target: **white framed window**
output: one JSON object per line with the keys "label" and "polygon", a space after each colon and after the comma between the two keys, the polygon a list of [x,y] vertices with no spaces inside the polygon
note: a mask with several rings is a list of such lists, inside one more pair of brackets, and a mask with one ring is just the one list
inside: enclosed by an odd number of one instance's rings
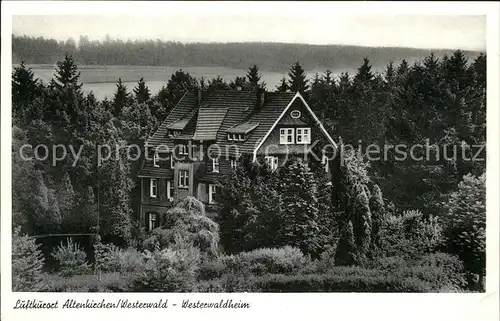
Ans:
{"label": "white framed window", "polygon": [[217,158],[213,158],[212,161],[212,172],[219,172],[220,165],[219,164],[219,159]]}
{"label": "white framed window", "polygon": [[322,158],[322,164],[324,167],[326,173],[330,172],[329,171],[329,160],[327,156],[325,155],[323,155]]}
{"label": "white framed window", "polygon": [[178,145],[179,147],[178,146],[179,150],[179,155],[186,155],[188,154],[186,145],[182,145],[184,144],[180,145]]}
{"label": "white framed window", "polygon": [[158,183],[157,179],[152,178],[150,181],[150,197],[155,198],[157,197],[158,187]]}
{"label": "white framed window", "polygon": [[170,157],[170,167],[172,170],[175,166],[175,163],[174,156],[173,153]]}
{"label": "white framed window", "polygon": [[281,128],[280,131],[280,144],[293,144],[295,143],[294,134],[295,131],[294,128]]}
{"label": "white framed window", "polygon": [[173,200],[174,190],[173,182],[169,180],[167,180],[166,183],[166,198],[170,201],[172,201]]}
{"label": "white framed window", "polygon": [[278,167],[278,157],[276,156],[266,156],[265,159],[268,166],[270,166],[271,170],[276,170]]}
{"label": "white framed window", "polygon": [[229,133],[228,136],[227,140],[228,138],[228,141],[232,141],[234,138],[233,134]]}
{"label": "white framed window", "polygon": [[238,140],[240,141],[244,141],[244,134],[237,134]]}
{"label": "white framed window", "polygon": [[296,131],[297,136],[296,139],[297,144],[310,144],[311,142],[310,128],[297,128]]}
{"label": "white framed window", "polygon": [[237,160],[235,159],[231,159],[230,162],[230,166],[232,170],[236,170],[237,166]]}
{"label": "white framed window", "polygon": [[153,166],[156,167],[160,167],[158,163],[158,160],[159,156],[157,151],[155,151],[153,155]]}
{"label": "white framed window", "polygon": [[214,197],[217,191],[217,186],[214,184],[209,184],[209,204],[214,204],[215,202]]}
{"label": "white framed window", "polygon": [[149,213],[149,229],[150,231],[153,230],[158,227],[157,213]]}
{"label": "white framed window", "polygon": [[179,179],[178,186],[183,188],[187,188],[188,186],[188,179],[189,179],[188,175],[188,171],[186,170],[179,170]]}

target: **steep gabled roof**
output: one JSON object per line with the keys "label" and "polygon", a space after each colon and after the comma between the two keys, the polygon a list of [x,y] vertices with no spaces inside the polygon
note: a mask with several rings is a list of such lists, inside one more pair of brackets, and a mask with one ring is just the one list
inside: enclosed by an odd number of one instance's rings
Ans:
{"label": "steep gabled roof", "polygon": [[246,122],[259,123],[259,124],[248,136],[240,147],[241,152],[246,153],[252,153],[262,139],[269,131],[275,122],[280,116],[284,110],[292,100],[295,94],[286,92],[285,93],[279,92],[270,92],[266,93],[263,107],[259,110],[253,113]]}
{"label": "steep gabled roof", "polygon": [[[221,151],[236,155],[234,146],[238,147],[239,153],[254,153],[277,123],[294,100],[298,99],[302,100],[330,141],[333,141],[300,94],[285,92],[266,92],[263,107],[258,107],[258,96],[256,91],[223,90],[219,91],[203,92],[203,99],[199,103],[196,92],[187,92],[168,115],[155,134],[146,142],[147,146],[167,145],[172,150],[175,140],[182,139],[191,139],[207,141],[213,141],[219,145]],[[240,133],[245,133],[245,141],[227,141],[227,132]],[[177,128],[181,131],[180,135],[174,138],[167,137],[167,131],[169,127]]]}

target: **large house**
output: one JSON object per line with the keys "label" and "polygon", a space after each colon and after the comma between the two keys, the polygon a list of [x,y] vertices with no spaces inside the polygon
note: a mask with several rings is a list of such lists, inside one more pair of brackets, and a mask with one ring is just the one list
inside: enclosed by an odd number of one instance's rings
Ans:
{"label": "large house", "polygon": [[317,161],[325,172],[329,176],[327,151],[336,148],[336,144],[308,105],[300,93],[253,91],[212,91],[208,92],[199,90],[198,92],[186,92],[177,105],[173,108],[157,131],[145,144],[146,157],[138,176],[140,180],[141,192],[140,219],[148,230],[158,226],[161,213],[166,212],[176,199],[193,196],[206,204],[209,212],[218,191],[217,183],[220,178],[228,174],[238,166],[242,156],[250,157],[251,161],[265,162],[274,170],[286,161],[290,155],[296,155]]}

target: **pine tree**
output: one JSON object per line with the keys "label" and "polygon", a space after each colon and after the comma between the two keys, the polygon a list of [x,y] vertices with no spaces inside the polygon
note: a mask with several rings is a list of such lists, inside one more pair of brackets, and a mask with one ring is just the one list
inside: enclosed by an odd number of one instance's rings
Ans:
{"label": "pine tree", "polygon": [[374,75],[371,70],[371,66],[369,61],[367,57],[363,59],[363,64],[359,67],[356,74],[354,78],[354,84],[359,86],[360,85],[369,85],[372,81],[374,77]]}
{"label": "pine tree", "polygon": [[80,73],[76,64],[71,54],[66,54],[64,60],[57,62],[57,66],[55,76],[54,74],[55,79],[52,80],[51,84],[59,90],[70,88],[77,90],[80,90],[82,83],[79,83]]}
{"label": "pine tree", "polygon": [[432,52],[429,56],[425,57],[423,61],[423,65],[428,73],[429,75],[433,75],[435,76],[439,69],[439,61],[436,57],[434,53]]}
{"label": "pine tree", "polygon": [[31,68],[27,68],[23,60],[20,65],[15,67],[12,76],[12,98],[13,116],[18,119],[22,119],[26,114],[26,110],[27,106],[35,97],[37,93],[38,79],[35,78],[33,72]]}
{"label": "pine tree", "polygon": [[229,85],[227,84],[223,78],[220,75],[215,78],[213,78],[210,80],[209,80],[207,88],[208,91],[221,90],[226,90],[230,89]]}
{"label": "pine tree", "polygon": [[303,96],[309,88],[308,81],[306,78],[306,75],[304,70],[299,63],[300,62],[296,62],[292,67],[288,74],[289,78],[288,84],[288,88],[293,92],[300,92]]}
{"label": "pine tree", "polygon": [[392,59],[388,64],[386,68],[385,77],[385,81],[389,87],[392,87],[395,79],[395,71]]}
{"label": "pine tree", "polygon": [[276,89],[278,92],[287,92],[289,88],[288,87],[287,81],[286,80],[284,76],[281,80],[280,85],[277,86]]}
{"label": "pine tree", "polygon": [[257,89],[265,89],[266,84],[264,82],[260,83],[261,79],[261,75],[260,77],[259,72],[258,66],[254,65],[249,68],[249,69],[246,76],[250,84],[250,89],[256,90]]}
{"label": "pine tree", "polygon": [[151,96],[149,89],[146,85],[142,77],[138,82],[138,83],[137,87],[133,89],[136,99],[138,103],[143,103],[149,100]]}
{"label": "pine tree", "polygon": [[76,212],[78,213],[79,221],[78,220],[79,231],[83,233],[86,232],[91,232],[94,228],[98,227],[98,222],[97,217],[98,211],[92,186],[88,186],[85,190],[83,194],[79,199]]}
{"label": "pine tree", "polygon": [[99,189],[100,191],[100,197],[103,201],[99,210],[100,214],[100,234],[104,242],[111,242],[120,245],[126,245],[130,239],[131,233],[131,215],[132,211],[130,207],[130,197],[129,193],[131,188],[131,183],[129,180],[129,169],[126,163],[122,160],[121,155],[112,155],[109,160],[105,161],[99,169],[100,177]]}
{"label": "pine tree", "polygon": [[318,236],[319,232],[318,217],[317,183],[307,164],[300,159],[295,159],[279,171],[281,184],[279,190],[280,190],[282,209],[280,215],[282,224],[277,236],[282,245],[288,245],[298,247],[305,253],[314,255],[318,254],[319,247]]}
{"label": "pine tree", "polygon": [[251,89],[251,85],[250,84],[246,79],[245,77],[237,77],[229,83],[229,87],[234,90],[249,90]]}
{"label": "pine tree", "polygon": [[385,208],[381,190],[378,185],[374,185],[372,195],[370,199],[370,209],[372,216],[372,243],[373,247],[378,247],[380,239],[380,235],[379,235],[382,222],[385,218]]}
{"label": "pine tree", "polygon": [[58,187],[56,192],[57,194],[57,199],[62,218],[63,225],[63,229],[68,232],[73,232],[79,227],[74,225],[75,217],[79,215],[75,212],[75,202],[76,202],[74,189],[70,179],[69,173],[65,172],[61,182]]}
{"label": "pine tree", "polygon": [[357,195],[355,209],[356,207],[354,221],[355,219],[354,230],[355,238],[358,250],[359,259],[365,259],[370,247],[371,242],[372,224],[371,212],[369,206],[369,200],[364,190],[360,190]]}
{"label": "pine tree", "polygon": [[42,290],[44,284],[42,275],[44,262],[43,254],[36,243],[35,239],[30,237],[27,235],[21,235],[21,229],[17,227],[13,230],[12,239],[12,290],[15,292],[36,292]]}
{"label": "pine tree", "polygon": [[125,107],[128,101],[129,97],[129,93],[127,92],[127,88],[122,82],[121,78],[120,77],[116,85],[117,87],[114,97],[113,102],[113,114],[116,118],[117,117],[121,116],[123,108]]}
{"label": "pine tree", "polygon": [[335,259],[336,264],[341,265],[353,265],[357,264],[358,260],[357,247],[355,243],[353,223],[350,219],[347,223],[346,228],[342,232],[337,248],[336,252]]}

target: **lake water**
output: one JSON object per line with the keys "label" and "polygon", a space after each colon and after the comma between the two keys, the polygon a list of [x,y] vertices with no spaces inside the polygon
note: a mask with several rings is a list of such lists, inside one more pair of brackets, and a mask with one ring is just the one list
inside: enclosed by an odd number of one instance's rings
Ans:
{"label": "lake water", "polygon": [[[245,77],[247,70],[213,66],[214,67],[205,67],[193,66],[195,67],[155,66],[79,66],[84,92],[93,92],[97,98],[101,100],[107,97],[111,99],[116,91],[116,82],[120,77],[130,92],[137,86],[137,82],[140,78],[144,79],[152,94],[156,94],[162,87],[166,85],[172,74],[177,70],[181,69],[187,72],[197,79],[203,78],[207,80],[220,76],[227,82],[232,81],[236,76]],[[266,85],[268,91],[274,91],[281,81],[282,77],[287,77],[287,73],[261,71],[261,76]],[[34,72],[36,77],[47,83],[52,79],[54,72],[54,66],[48,65],[31,65],[30,67]],[[321,74],[325,70],[311,70],[306,72],[308,79],[312,79],[316,72]],[[333,76],[335,76],[346,70],[333,71]]]}

